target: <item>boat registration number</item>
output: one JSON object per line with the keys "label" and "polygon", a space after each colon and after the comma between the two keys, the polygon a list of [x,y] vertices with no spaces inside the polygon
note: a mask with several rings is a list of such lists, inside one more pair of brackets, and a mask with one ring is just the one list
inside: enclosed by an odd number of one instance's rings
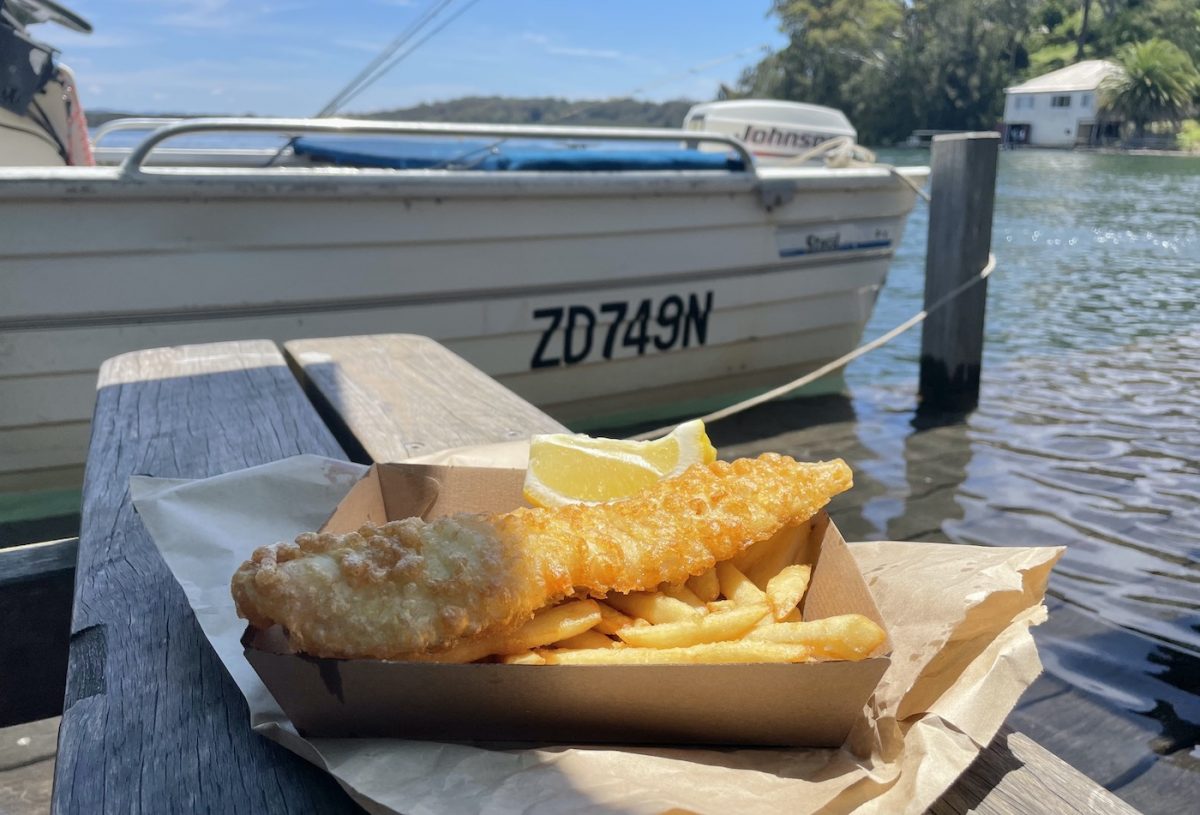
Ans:
{"label": "boat registration number", "polygon": [[587,360],[612,359],[616,356],[641,356],[652,350],[659,351],[703,345],[707,342],[709,319],[713,304],[713,291],[700,293],[672,294],[657,300],[646,298],[636,301],[617,301],[602,303],[596,308],[585,305],[571,305],[537,309],[533,311],[534,321],[542,322],[542,333],[531,359],[531,369],[579,364]]}

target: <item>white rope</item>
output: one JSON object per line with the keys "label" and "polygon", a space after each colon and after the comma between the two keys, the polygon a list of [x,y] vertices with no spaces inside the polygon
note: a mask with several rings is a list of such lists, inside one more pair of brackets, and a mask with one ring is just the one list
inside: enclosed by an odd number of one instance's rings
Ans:
{"label": "white rope", "polygon": [[[922,322],[932,313],[945,305],[968,289],[989,277],[996,267],[996,257],[990,252],[987,263],[982,270],[941,297],[928,307],[879,337],[805,375],[766,392],[697,418],[707,423],[715,422],[787,394],[843,367],[869,352],[889,342]],[[676,425],[669,425],[629,437],[634,440],[645,440],[659,437],[673,430]]]}
{"label": "white rope", "polygon": [[894,165],[877,162],[874,152],[858,144],[849,136],[839,136],[822,142],[805,152],[785,159],[787,164],[802,164],[819,157],[824,157],[826,166],[834,168],[861,167],[879,167],[887,170],[896,178],[908,186],[927,203],[931,202],[929,193],[913,180],[902,173]]}

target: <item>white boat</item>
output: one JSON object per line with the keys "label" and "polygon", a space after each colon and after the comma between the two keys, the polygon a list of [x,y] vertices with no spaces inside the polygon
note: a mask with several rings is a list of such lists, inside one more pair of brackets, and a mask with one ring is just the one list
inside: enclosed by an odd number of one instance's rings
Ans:
{"label": "white boat", "polygon": [[[178,121],[152,132],[116,166],[0,167],[0,492],[46,489],[80,483],[98,366],[106,358],[139,348],[246,338],[274,339],[396,332],[431,335],[551,414],[569,423],[617,422],[666,414],[681,415],[735,395],[778,384],[848,351],[858,343],[915,200],[915,190],[885,166],[833,169],[812,163],[769,166],[734,136],[707,131],[454,125],[342,120],[223,119]],[[168,139],[213,132],[270,133],[287,138],[288,149],[250,158],[164,159],[157,146]],[[373,161],[325,139],[330,136],[450,141],[459,161],[435,160],[413,169],[360,166]],[[898,174],[920,184],[928,170],[904,167]],[[570,147],[546,148],[551,138]]]}

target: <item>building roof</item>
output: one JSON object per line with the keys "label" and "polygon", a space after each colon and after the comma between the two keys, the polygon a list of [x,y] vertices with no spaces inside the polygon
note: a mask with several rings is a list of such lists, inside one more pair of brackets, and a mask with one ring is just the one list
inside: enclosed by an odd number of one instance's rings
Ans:
{"label": "building roof", "polygon": [[1108,76],[1122,72],[1120,66],[1107,60],[1085,60],[1063,68],[1031,79],[1021,84],[1006,88],[1005,93],[1034,93],[1084,91],[1095,91]]}

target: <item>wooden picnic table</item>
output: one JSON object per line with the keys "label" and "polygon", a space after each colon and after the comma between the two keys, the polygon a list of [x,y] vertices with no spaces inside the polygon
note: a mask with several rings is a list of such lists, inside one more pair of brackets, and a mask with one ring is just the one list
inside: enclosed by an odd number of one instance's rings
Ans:
{"label": "wooden picnic table", "polygon": [[[276,812],[361,812],[330,776],[250,730],[245,702],[204,637],[178,583],[171,576],[132,507],[127,486],[130,474],[197,479],[302,453],[386,461],[460,445],[494,442],[561,430],[562,426],[435,342],[417,336],[391,335],[295,341],[280,348],[265,340],[146,350],[113,358],[101,368],[85,481],[65,697],[54,786],[54,813]],[[1133,813],[1133,809],[1021,734],[1005,730],[931,810],[937,813]]]}

